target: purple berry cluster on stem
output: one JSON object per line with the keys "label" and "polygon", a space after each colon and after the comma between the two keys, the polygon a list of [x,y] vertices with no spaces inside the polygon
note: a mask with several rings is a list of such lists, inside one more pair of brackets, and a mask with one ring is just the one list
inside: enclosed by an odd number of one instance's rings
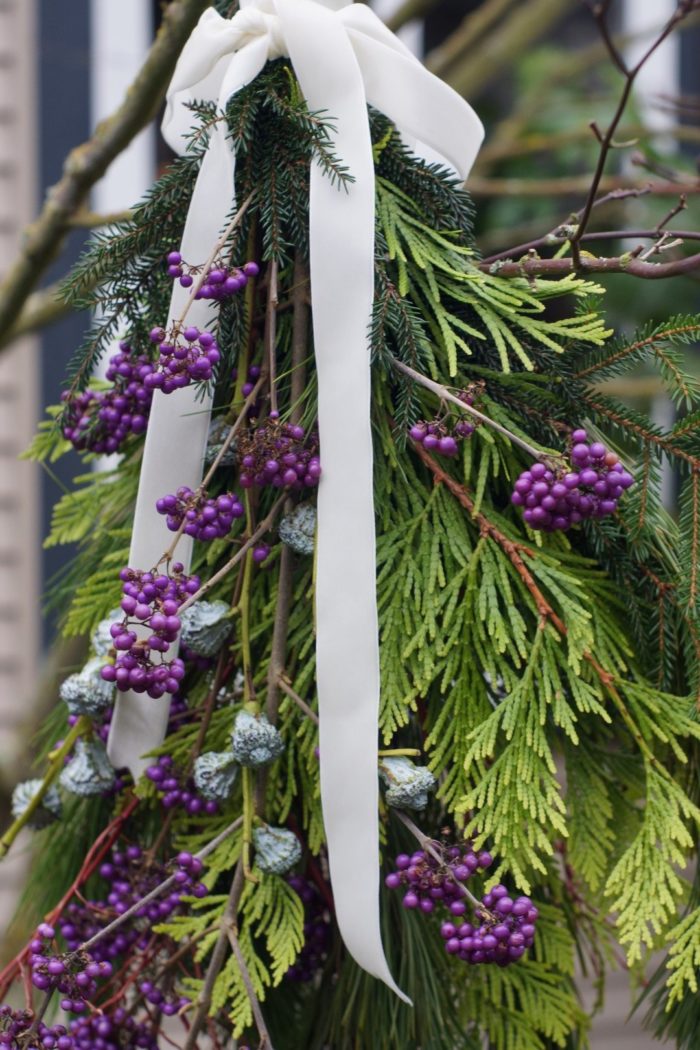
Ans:
{"label": "purple berry cluster on stem", "polygon": [[[464,886],[473,876],[485,871],[494,861],[487,851],[476,852],[468,847],[446,846],[434,841],[431,848],[397,856],[395,870],[386,876],[385,883],[389,889],[406,888],[402,904],[408,909],[430,914],[440,906],[446,907],[451,917],[440,925],[446,951],[469,963],[495,963],[504,966],[516,961],[533,942],[537,912],[529,898],[522,897],[512,900],[504,886],[496,886],[479,901]],[[474,909],[476,924],[461,920],[467,914],[468,904]]]}
{"label": "purple berry cluster on stem", "polygon": [[[104,680],[114,682],[120,691],[132,690],[138,693],[145,692],[154,699],[177,692],[185,672],[184,662],[177,657],[169,661],[162,658],[176,639],[182,623],[177,614],[180,606],[201,587],[199,577],[184,575],[184,566],[180,563],[173,563],[169,575],[147,572],[127,567],[119,572],[124,587],[121,607],[125,614],[124,619],[111,625],[110,632],[117,655],[115,661],[104,666],[100,674]],[[140,638],[134,627],[148,628],[151,633],[147,638]]]}
{"label": "purple berry cluster on stem", "polygon": [[467,922],[458,925],[449,921],[443,923],[440,931],[445,943],[445,950],[470,964],[493,963],[503,967],[517,961],[534,942],[535,925],[539,912],[527,896],[511,898],[506,887],[498,884],[481,899],[481,908],[476,908],[475,924]]}
{"label": "purple berry cluster on stem", "polygon": [[233,493],[225,493],[214,498],[207,497],[205,493],[194,491],[188,487],[184,486],[177,489],[176,493],[164,496],[155,503],[157,511],[166,517],[166,523],[169,530],[177,532],[184,523],[183,532],[196,539],[206,541],[225,537],[231,530],[234,520],[244,516],[245,510],[238,497]]}
{"label": "purple berry cluster on stem", "polygon": [[[72,1032],[75,1021],[70,1022],[70,1029],[62,1024],[47,1025],[42,1020],[37,1025],[33,1036],[26,1042],[34,1020],[34,1013],[30,1010],[15,1010],[8,1004],[3,1004],[0,1008],[0,1047],[6,1050],[79,1050],[89,1050],[96,1050],[93,1041],[87,1045],[75,1041]],[[107,1050],[106,1046],[100,1050]]]}
{"label": "purple berry cluster on stem", "polygon": [[191,777],[182,778],[175,769],[172,757],[168,755],[161,755],[157,762],[148,767],[145,772],[146,777],[154,784],[157,791],[161,796],[162,805],[167,809],[181,807],[190,815],[196,815],[201,813],[212,815],[218,812],[219,807],[216,801],[204,798],[197,790]]}
{"label": "purple berry cluster on stem", "polygon": [[317,487],[321,474],[321,466],[318,454],[318,438],[314,431],[308,434],[301,425],[284,423],[271,416],[258,426],[241,435],[238,441],[237,452],[240,471],[240,483],[243,488],[262,487],[268,486],[293,491]]}
{"label": "purple berry cluster on stem", "polygon": [[146,355],[135,355],[126,342],[120,342],[120,352],[110,358],[106,378],[112,382],[112,388],[102,391],[87,390],[72,396],[67,391],[61,396],[65,406],[62,425],[62,434],[79,451],[87,451],[99,454],[115,453],[130,434],[140,435],[146,430],[152,399],[152,390],[148,383],[148,377],[154,375],[154,366]]}
{"label": "purple berry cluster on stem", "polygon": [[[99,874],[109,884],[105,899],[72,901],[58,922],[59,932],[71,953],[100,933],[114,920],[140,902],[167,879],[172,872],[158,861],[149,860],[138,845],[130,844],[124,848],[114,850],[109,859],[100,866]],[[120,957],[146,948],[151,935],[150,926],[167,919],[182,906],[182,898],[187,896],[204,897],[208,891],[198,880],[203,870],[202,862],[187,852],[175,857],[174,867],[175,885],[156,898],[142,904],[131,917],[98,939],[89,949],[90,957],[97,962],[111,962]]]}
{"label": "purple berry cluster on stem", "polygon": [[80,1013],[85,1010],[87,1001],[94,996],[98,988],[97,979],[112,976],[112,966],[108,960],[98,961],[88,952],[59,953],[52,947],[57,931],[51,926],[43,922],[38,928],[35,937],[30,943],[31,982],[36,988],[43,992],[58,991],[62,997],[60,1001],[61,1008],[67,1012]]}
{"label": "purple berry cluster on stem", "polygon": [[583,428],[572,432],[571,472],[539,462],[522,472],[515,484],[511,499],[513,504],[524,508],[524,519],[532,529],[550,532],[567,529],[589,518],[602,518],[614,513],[622,493],[633,484],[634,479],[619,461],[619,457],[600,442],[589,443],[587,433]]}
{"label": "purple berry cluster on stem", "polygon": [[149,338],[158,345],[159,358],[155,369],[146,377],[145,382],[150,390],[160,389],[166,394],[194,383],[207,382],[212,379],[214,367],[222,358],[214,336],[210,332],[202,331],[195,326],[189,326],[181,330],[176,324],[169,334],[161,327],[152,328]]}
{"label": "purple berry cluster on stem", "polygon": [[[238,267],[216,260],[206,272],[202,283],[194,296],[198,300],[204,299],[223,301],[242,291],[246,286],[249,279],[258,275],[259,267],[256,262],[250,261]],[[180,285],[185,288],[192,287],[197,276],[201,273],[202,267],[189,265],[183,260],[180,251],[171,251],[166,255],[168,276],[178,280]]]}

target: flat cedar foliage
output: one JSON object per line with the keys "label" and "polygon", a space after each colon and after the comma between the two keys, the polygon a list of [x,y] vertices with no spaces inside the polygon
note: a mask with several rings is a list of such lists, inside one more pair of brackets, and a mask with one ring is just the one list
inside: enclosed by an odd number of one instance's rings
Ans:
{"label": "flat cedar foliage", "polygon": [[[293,983],[284,978],[304,944],[303,903],[283,876],[261,873],[243,888],[238,913],[238,940],[276,1050],[410,1050],[529,1050],[585,1050],[589,1021],[573,980],[576,961],[602,982],[619,941],[635,973],[659,947],[668,953],[648,1004],[654,1025],[667,1028],[689,1050],[698,1027],[697,974],[700,964],[700,897],[684,873],[696,850],[700,805],[698,782],[700,673],[700,394],[696,380],[684,372],[681,347],[698,339],[700,316],[678,316],[619,338],[607,327],[603,289],[591,280],[506,278],[480,269],[471,230],[472,202],[446,170],[415,158],[383,114],[370,112],[377,180],[375,302],[372,324],[374,449],[382,690],[380,747],[418,748],[439,784],[419,824],[437,839],[445,825],[496,857],[488,877],[532,897],[540,912],[534,946],[512,967],[470,966],[446,954],[437,917],[404,910],[399,894],[382,890],[384,940],[392,972],[416,1005],[410,1009],[352,963],[333,928],[329,951],[313,982]],[[279,284],[276,355],[280,412],[313,427],[316,389],[311,336],[302,363],[292,362],[296,282],[307,264],[309,164],[320,164],[342,194],[352,175],[334,153],[332,115],[308,113],[288,63],[279,59],[232,99],[225,114],[196,107],[190,153],[171,164],[129,220],[96,234],[64,287],[75,309],[99,308],[96,322],[75,357],[68,383],[72,392],[86,388],[95,362],[117,335],[143,353],[151,327],[164,323],[172,284],[163,258],[178,247],[198,166],[214,121],[225,120],[237,155],[236,198],[252,202],[226,249],[233,264],[259,259],[261,278],[221,306],[216,334],[223,356],[215,380],[215,418],[237,419],[247,369],[262,360],[266,273],[275,261]],[[452,460],[420,455],[406,431],[441,410],[435,395],[395,369],[396,360],[456,391],[480,383],[479,410],[514,434],[557,454],[577,426],[618,452],[636,478],[615,515],[562,532],[532,532],[509,501],[515,479],[533,460],[503,434],[480,425]],[[49,593],[65,635],[88,635],[119,603],[143,443],[131,435],[117,464],[94,472],[92,461],[55,507],[48,544],[77,544],[77,553]],[[194,751],[223,751],[244,697],[235,682],[241,667],[251,676],[257,702],[264,705],[283,553],[273,530],[271,555],[260,568],[248,559],[207,596],[237,605],[224,657],[210,669],[189,669],[183,692],[193,716],[174,728],[160,749],[184,772]],[[258,816],[296,831],[305,845],[299,871],[323,873],[324,836],[319,797],[316,724],[285,694],[277,723],[287,748],[264,777]],[[63,821],[39,833],[27,907],[34,914],[51,909],[69,887],[95,834],[125,803],[118,797],[70,801]],[[207,857],[203,880],[211,893],[155,928],[167,943],[192,945],[177,974],[177,987],[194,999],[200,994],[243,841],[240,830]],[[294,555],[284,669],[294,691],[314,710],[313,558]],[[670,432],[597,389],[602,380],[629,372],[643,361],[655,366],[680,412]],[[217,815],[204,817],[177,810],[159,847],[163,856],[201,849],[242,811],[243,777]],[[213,987],[210,1014],[244,1043],[256,1043],[251,1004],[234,954],[227,956]],[[127,837],[149,848],[162,829],[161,808],[153,784],[137,783],[138,806],[126,826]],[[231,541],[245,532],[245,518],[228,538],[195,545],[193,570],[206,580],[231,556]],[[65,453],[60,406],[50,410],[30,454],[48,462]],[[396,853],[415,848],[406,830],[382,802],[382,855],[386,874]],[[680,513],[675,521],[659,502],[659,472],[664,461],[671,463],[680,485]],[[214,675],[226,701],[214,710],[203,741],[197,736]],[[237,475],[231,467],[217,470],[209,495],[232,490]],[[276,497],[268,487],[253,498],[254,520],[261,521]],[[59,704],[47,732],[60,736],[66,713]],[[292,406],[292,382],[302,369],[301,401]]]}

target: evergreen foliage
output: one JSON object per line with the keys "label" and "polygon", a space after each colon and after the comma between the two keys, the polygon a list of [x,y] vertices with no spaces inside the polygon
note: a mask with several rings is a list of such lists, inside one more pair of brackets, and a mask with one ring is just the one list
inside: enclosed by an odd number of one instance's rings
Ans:
{"label": "evergreen foliage", "polygon": [[[283,878],[254,870],[258,883],[246,882],[238,912],[238,943],[278,1047],[477,1049],[485,1037],[492,1050],[585,1049],[588,1023],[572,976],[577,955],[603,977],[613,921],[630,963],[644,962],[653,948],[670,949],[658,1005],[681,1027],[686,991],[697,992],[700,946],[698,901],[679,872],[695,853],[700,819],[697,794],[700,578],[700,393],[676,348],[698,337],[700,317],[677,317],[624,338],[611,338],[600,304],[603,289],[587,279],[509,279],[480,270],[471,232],[471,202],[445,170],[414,158],[384,115],[371,114],[377,176],[376,296],[371,334],[374,366],[373,416],[382,687],[381,746],[420,748],[440,785],[422,823],[434,835],[446,821],[495,852],[497,876],[533,896],[541,913],[534,953],[508,969],[466,966],[446,955],[434,925],[384,895],[385,944],[397,979],[417,1003],[412,1011],[354,965],[336,938],[314,986],[290,985],[284,975],[302,948],[304,916],[300,899]],[[308,255],[308,169],[317,162],[342,193],[351,175],[334,152],[332,115],[308,113],[287,63],[280,59],[234,97],[225,115],[198,108],[192,153],[173,163],[129,221],[96,236],[65,287],[74,305],[99,308],[98,320],[71,369],[72,390],[87,383],[95,360],[117,333],[143,352],[150,327],[164,322],[170,282],[162,260],[178,242],[210,121],[225,119],[237,154],[237,195],[253,200],[227,251],[238,265],[254,250],[279,267],[278,396],[283,413],[311,423],[316,409],[311,344],[301,364],[293,355],[294,264]],[[578,424],[614,443],[638,479],[614,519],[592,521],[568,533],[533,533],[510,502],[513,482],[531,460],[509,438],[482,425],[462,444],[459,457],[432,469],[405,438],[408,425],[444,410],[433,394],[396,371],[395,359],[456,390],[483,382],[479,409],[516,435],[556,454]],[[161,750],[188,772],[195,751],[224,749],[234,716],[246,704],[266,702],[280,576],[289,560],[277,546],[262,570],[248,560],[208,596],[233,605],[233,634],[217,667],[188,673],[185,691],[196,718],[173,730]],[[132,436],[116,468],[82,475],[55,508],[48,544],[78,543],[78,555],[52,592],[66,634],[89,634],[120,600],[119,568],[126,563],[142,442]],[[323,835],[313,721],[285,696],[277,720],[287,749],[259,785],[265,821],[297,830],[305,843],[304,869],[323,883]],[[212,893],[159,928],[177,941],[196,943],[182,988],[200,995],[244,836],[239,832],[207,857],[205,881]],[[214,389],[216,411],[232,423],[240,411],[242,378],[251,364],[263,364],[262,297],[223,304],[216,334],[225,356]],[[292,558],[291,603],[283,669],[295,693],[315,708],[311,559]],[[645,361],[656,367],[683,415],[669,433],[597,387]],[[244,785],[239,781],[219,815],[205,819],[177,812],[160,847],[197,851],[242,811]],[[252,1011],[240,971],[231,955],[216,980],[210,1010],[236,1037],[251,1031]],[[45,831],[37,876],[58,900],[74,875],[72,865],[55,866],[67,829]],[[153,786],[143,781],[130,834],[147,846],[159,806]],[[675,522],[660,505],[660,460],[672,462],[682,485],[681,513]],[[29,454],[50,461],[66,451],[55,408]],[[208,578],[231,556],[230,539],[196,547],[193,570]],[[409,848],[405,832],[383,811],[384,851]],[[248,503],[249,518],[261,521],[273,502],[268,491]],[[220,468],[210,491],[215,495],[232,487],[232,476]],[[300,403],[291,404],[296,369],[307,373]],[[214,692],[224,689],[223,705],[212,709]],[[246,522],[235,525],[233,542],[244,536]],[[76,813],[94,812],[94,803],[80,802]],[[243,696],[234,684],[243,669]]]}

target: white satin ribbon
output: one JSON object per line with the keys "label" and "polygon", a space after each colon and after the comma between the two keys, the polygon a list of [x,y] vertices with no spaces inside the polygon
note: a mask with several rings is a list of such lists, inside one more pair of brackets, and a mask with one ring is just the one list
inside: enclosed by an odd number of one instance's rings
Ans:
{"label": "white satin ribbon", "polygon": [[[339,0],[241,0],[240,11],[227,21],[210,9],[204,13],[180,57],[168,93],[162,133],[175,151],[184,153],[193,118],[186,102],[211,100],[223,111],[229,98],[256,77],[268,60],[288,55],[310,110],[326,112],[336,128],[333,148],[356,180],[346,190],[333,185],[314,162],[310,174],[310,269],[315,353],[318,376],[318,416],[323,475],[318,492],[318,536],[316,602],[321,794],[337,922],[346,945],[358,964],[408,1001],[391,978],[381,943],[378,896],[379,882],[377,745],[379,701],[379,666],[368,335],[374,291],[374,168],[366,104],[385,112],[406,138],[438,153],[464,179],[484,138],[481,123],[465,101],[426,70],[366,6]],[[143,569],[157,563],[170,536],[155,509],[155,499],[183,484],[195,489],[201,479],[210,405],[187,388],[166,396],[156,391],[148,427],[129,564]],[[235,157],[221,123],[217,123],[201,166],[184,231],[181,253],[191,263],[206,259],[232,207]],[[167,720],[166,705],[135,694],[123,694],[117,701],[109,743],[111,761],[140,773],[146,764],[140,756],[162,742]],[[212,308],[197,300],[187,320],[205,328]],[[169,321],[180,315],[186,295],[176,282]],[[189,539],[184,541],[180,561],[189,561]]]}

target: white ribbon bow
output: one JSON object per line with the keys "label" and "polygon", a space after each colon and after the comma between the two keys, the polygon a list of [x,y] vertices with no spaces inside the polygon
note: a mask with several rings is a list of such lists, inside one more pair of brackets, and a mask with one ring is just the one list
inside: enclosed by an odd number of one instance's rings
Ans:
{"label": "white ribbon bow", "polygon": [[[482,124],[466,102],[424,68],[367,6],[341,0],[241,0],[241,10],[228,21],[209,8],[202,16],[178,62],[168,93],[162,134],[175,151],[184,153],[193,118],[186,102],[210,100],[223,112],[230,97],[256,77],[268,60],[288,55],[310,111],[326,111],[336,127],[334,148],[355,179],[346,192],[332,185],[315,162],[310,172],[310,266],[314,338],[318,384],[318,417],[323,476],[319,487],[316,602],[321,794],[337,922],[346,946],[360,966],[383,981],[408,1003],[390,975],[381,943],[378,896],[379,882],[377,745],[379,698],[379,666],[368,335],[374,291],[374,166],[367,111],[368,102],[393,120],[407,141],[427,145],[465,179],[483,138]],[[211,403],[196,401],[193,388],[166,395],[155,392],[146,440],[129,564],[143,569],[154,565],[168,545],[168,530],[155,509],[156,498],[185,484],[195,490],[201,478]],[[232,208],[235,157],[221,123],[216,124],[198,176],[180,248],[184,258],[194,263],[206,259]],[[140,757],[163,741],[167,719],[167,706],[130,692],[118,698],[108,748],[113,763],[140,773],[146,764]],[[202,329],[212,320],[211,305],[195,300],[188,319]],[[187,293],[175,282],[168,323],[181,314]],[[180,560],[188,564],[191,542],[185,536]]]}

